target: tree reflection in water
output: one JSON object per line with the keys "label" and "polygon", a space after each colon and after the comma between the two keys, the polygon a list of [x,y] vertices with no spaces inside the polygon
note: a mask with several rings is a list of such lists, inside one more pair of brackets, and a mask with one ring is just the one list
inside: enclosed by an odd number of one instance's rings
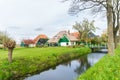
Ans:
{"label": "tree reflection in water", "polygon": [[44,71],[39,74],[33,75],[24,79],[25,80],[75,80],[78,76],[84,72],[95,63],[106,54],[101,53],[103,54],[98,53],[100,54],[96,53],[92,53],[87,55],[82,56],[79,58],[66,62],[62,64],[59,64],[59,65],[52,68],[48,70]]}
{"label": "tree reflection in water", "polygon": [[78,60],[80,64],[81,65],[75,68],[77,69],[73,70],[78,74],[80,74],[87,70],[91,65],[90,64],[88,61],[87,55],[83,55],[85,56],[80,57]]}
{"label": "tree reflection in water", "polygon": [[[90,67],[91,67],[90,63],[88,61],[87,55],[83,55],[85,56],[82,56],[79,58],[77,60],[79,64],[79,66],[76,66],[75,70],[74,68],[74,72],[78,74],[78,75],[82,73],[88,69]],[[71,67],[71,63],[73,62],[69,61],[67,62],[62,64],[63,66],[67,66]]]}

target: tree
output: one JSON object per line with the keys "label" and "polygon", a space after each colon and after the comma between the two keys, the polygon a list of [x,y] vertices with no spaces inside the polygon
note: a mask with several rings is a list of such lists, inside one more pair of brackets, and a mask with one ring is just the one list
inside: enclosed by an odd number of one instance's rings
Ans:
{"label": "tree", "polygon": [[[1,32],[0,30],[0,44],[2,44],[3,45],[5,41],[10,39],[7,34],[6,32]],[[5,51],[5,46],[4,49]]]}
{"label": "tree", "polygon": [[94,21],[89,22],[87,19],[84,19],[82,23],[80,23],[76,22],[74,26],[73,24],[73,28],[79,32],[80,36],[79,40],[80,38],[80,42],[82,40],[86,42],[87,42],[88,38],[88,34],[92,32],[96,32],[94,31],[98,28],[94,26]]}
{"label": "tree", "polygon": [[0,44],[3,44],[5,48],[8,48],[8,61],[11,62],[12,62],[12,54],[14,47],[15,49],[16,42],[10,38],[9,38],[7,34],[3,32],[0,32]]}
{"label": "tree", "polygon": [[4,38],[3,32],[0,32],[0,44],[4,43],[3,42],[3,36]]}
{"label": "tree", "polygon": [[72,1],[71,8],[69,9],[69,13],[72,14],[76,14],[80,12],[81,11],[88,9],[92,9],[92,13],[93,12],[97,13],[96,12],[106,11],[107,22],[108,28],[107,26],[108,34],[108,53],[111,55],[115,54],[114,53],[114,48],[116,48],[116,46],[117,42],[116,44],[116,38],[118,30],[119,30],[119,36],[120,34],[119,22],[120,8],[120,0],[63,0],[66,1]]}
{"label": "tree", "polygon": [[104,30],[102,34],[101,35],[102,42],[107,43],[108,38],[107,34],[107,30]]}
{"label": "tree", "polygon": [[16,42],[14,41],[15,40],[9,39],[5,41],[4,44],[5,47],[8,48],[8,61],[11,62],[12,62],[12,57],[13,49],[15,48]]}

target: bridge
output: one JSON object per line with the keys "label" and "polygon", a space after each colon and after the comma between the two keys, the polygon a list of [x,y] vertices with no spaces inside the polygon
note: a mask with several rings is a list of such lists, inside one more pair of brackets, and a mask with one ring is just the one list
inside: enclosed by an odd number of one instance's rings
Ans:
{"label": "bridge", "polygon": [[[109,48],[105,45],[104,46],[102,45],[85,45],[90,48],[91,48],[92,52],[105,53],[109,52],[108,51],[107,49]],[[104,50],[101,50],[102,49]]]}

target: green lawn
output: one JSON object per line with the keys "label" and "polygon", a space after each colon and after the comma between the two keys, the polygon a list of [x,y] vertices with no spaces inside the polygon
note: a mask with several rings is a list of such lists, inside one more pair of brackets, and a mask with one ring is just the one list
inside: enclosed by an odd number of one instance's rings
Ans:
{"label": "green lawn", "polygon": [[24,75],[31,73],[29,74],[42,71],[48,68],[56,65],[60,63],[76,57],[79,57],[81,55],[90,53],[91,50],[90,49],[86,47],[76,48],[60,47],[49,47],[47,48],[16,48],[13,53],[13,62],[11,63],[8,62],[7,59],[8,52],[3,50],[0,50],[0,80],[16,80],[14,79],[18,80],[19,77],[26,76]]}
{"label": "green lawn", "polygon": [[115,55],[113,56],[108,55],[108,54],[104,56],[101,60],[88,70],[77,79],[80,80],[120,80],[120,48],[119,48],[115,50]]}

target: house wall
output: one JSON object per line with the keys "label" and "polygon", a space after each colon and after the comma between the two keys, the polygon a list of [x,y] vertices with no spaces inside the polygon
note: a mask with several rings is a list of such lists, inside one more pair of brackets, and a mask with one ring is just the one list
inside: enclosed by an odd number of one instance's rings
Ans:
{"label": "house wall", "polygon": [[60,46],[69,46],[76,45],[76,42],[62,42],[61,41]]}
{"label": "house wall", "polygon": [[68,44],[68,46],[71,46],[72,45],[70,41]]}
{"label": "house wall", "polygon": [[3,48],[4,47],[3,44],[0,44],[0,48]]}
{"label": "house wall", "polygon": [[35,44],[29,44],[29,47],[35,47]]}
{"label": "house wall", "polygon": [[66,42],[62,42],[61,41],[60,46],[69,46],[67,44],[69,43]]}
{"label": "house wall", "polygon": [[47,43],[49,47],[50,46],[59,46],[61,44],[55,43]]}
{"label": "house wall", "polygon": [[22,47],[26,47],[25,46],[24,42],[21,42],[20,46]]}
{"label": "house wall", "polygon": [[71,42],[70,41],[71,45],[76,45],[76,42]]}
{"label": "house wall", "polygon": [[68,38],[66,36],[62,36],[64,37],[60,38],[59,42],[60,44],[60,46],[69,46],[70,44]]}

